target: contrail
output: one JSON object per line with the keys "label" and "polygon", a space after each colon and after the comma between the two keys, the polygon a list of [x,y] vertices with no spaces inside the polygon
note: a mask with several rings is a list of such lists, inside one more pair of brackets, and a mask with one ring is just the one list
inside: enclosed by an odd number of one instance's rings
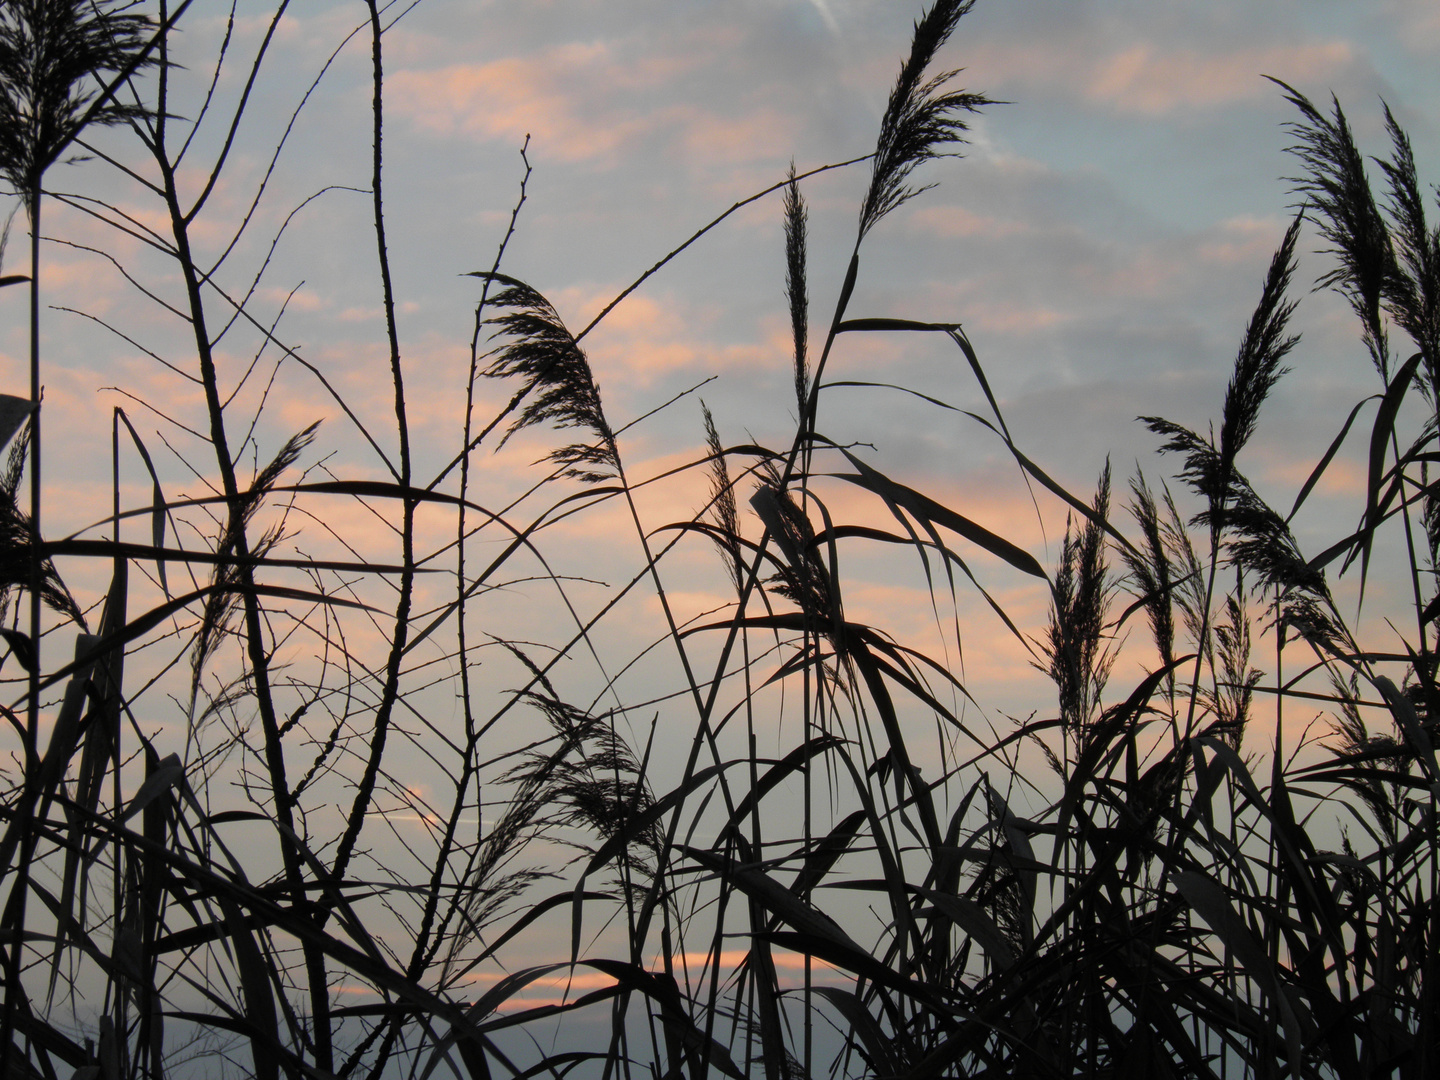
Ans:
{"label": "contrail", "polygon": [[811,4],[820,14],[830,31],[838,35],[839,31],[838,23],[829,8],[828,0],[810,0]]}

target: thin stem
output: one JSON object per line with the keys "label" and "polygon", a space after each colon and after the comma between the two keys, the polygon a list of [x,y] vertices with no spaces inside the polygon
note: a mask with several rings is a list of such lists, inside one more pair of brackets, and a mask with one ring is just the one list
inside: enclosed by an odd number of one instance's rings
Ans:
{"label": "thin stem", "polygon": [[32,656],[29,683],[27,729],[30,745],[38,750],[38,720],[41,670],[41,601],[43,585],[43,560],[41,552],[41,512],[42,508],[41,465],[41,398],[39,324],[40,300],[40,227],[41,193],[38,182],[28,197],[31,226],[30,334],[30,396],[32,404],[30,439],[30,506],[29,615]]}
{"label": "thin stem", "polygon": [[[401,530],[402,567],[384,683],[370,738],[369,752],[336,854],[333,870],[334,880],[344,879],[372,800],[399,691],[402,661],[406,651],[415,575],[414,534],[415,499],[407,494],[403,501]],[[382,290],[399,450],[399,483],[408,493],[411,483],[411,451],[401,355],[385,225],[383,186],[383,121],[384,115],[382,33],[377,0],[367,0],[371,28],[372,58],[372,194],[376,246]],[[388,1031],[386,1042],[373,1067],[372,1076],[378,1077],[385,1068],[393,1042]]]}
{"label": "thin stem", "polygon": [[[371,800],[388,732],[389,722],[398,693],[401,661],[405,652],[415,570],[413,539],[416,499],[405,496],[401,531],[402,571],[384,689],[376,714],[368,759],[335,857],[334,872],[337,879],[345,874]],[[383,152],[383,65],[380,22],[376,0],[367,0],[372,25],[373,119],[372,181],[375,231],[385,314],[399,446],[399,485],[408,491],[411,483],[411,457],[404,384],[384,219],[382,180]]]}
{"label": "thin stem", "polygon": [[[470,651],[465,622],[470,591],[466,582],[467,501],[470,479],[475,390],[480,374],[480,337],[484,323],[482,318],[493,277],[483,278],[481,298],[476,308],[471,343],[460,459],[460,485],[455,546],[457,594],[453,609],[456,619],[456,659],[460,682],[460,698],[467,741],[453,806],[434,866],[408,973],[411,978],[417,978],[437,955],[459,898],[445,914],[432,942],[431,938],[444,872],[454,847],[456,831],[465,805],[465,795],[475,774],[475,757],[479,741],[470,676]],[[518,197],[506,232],[498,247],[490,274],[497,274],[524,203],[532,168],[527,157],[528,135],[519,153],[525,168]],[[484,819],[477,786],[476,814]]]}

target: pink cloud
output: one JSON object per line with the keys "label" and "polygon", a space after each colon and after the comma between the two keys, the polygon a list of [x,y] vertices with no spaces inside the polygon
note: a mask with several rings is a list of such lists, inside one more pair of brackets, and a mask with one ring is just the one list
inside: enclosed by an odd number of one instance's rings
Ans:
{"label": "pink cloud", "polygon": [[1440,9],[1430,0],[1392,0],[1385,6],[1398,15],[1406,30],[1403,40],[1406,47],[1416,52],[1425,52],[1434,48],[1440,41]]}
{"label": "pink cloud", "polygon": [[1004,74],[1021,73],[1022,80],[1074,95],[1125,113],[1159,116],[1181,110],[1215,109],[1274,94],[1273,87],[1260,76],[1270,74],[1290,82],[1330,83],[1357,61],[1352,44],[1344,41],[1312,41],[1281,45],[1263,45],[1206,51],[1192,47],[1170,47],[1152,42],[1140,42],[1117,49],[1088,48],[1072,42],[1029,43],[999,50],[986,58],[985,70]]}
{"label": "pink cloud", "polygon": [[[714,339],[725,313],[716,306],[693,305],[671,292],[651,296],[642,289],[628,296],[599,323],[583,343],[607,404],[614,403],[617,393],[649,389],[665,376],[682,371],[706,373],[788,365],[791,349],[789,325],[776,316],[759,326],[764,337],[753,342],[717,343]],[[616,291],[575,288],[558,291],[553,298],[574,333],[613,299]]]}
{"label": "pink cloud", "polygon": [[1182,108],[1210,108],[1232,104],[1270,92],[1260,75],[1272,73],[1290,80],[1325,81],[1353,61],[1353,50],[1348,42],[1317,42],[1290,46],[1275,46],[1235,50],[1217,55],[1186,49],[1164,50],[1148,44],[1137,45],[1105,58],[1091,69],[1085,82],[1085,95],[1095,101],[1109,103],[1122,111],[1156,115]]}
{"label": "pink cloud", "polygon": [[1199,255],[1208,262],[1248,267],[1262,265],[1268,260],[1284,232],[1284,224],[1277,219],[1244,215],[1226,220],[1210,235],[1201,241],[1198,250]]}
{"label": "pink cloud", "polygon": [[973,238],[1000,239],[1033,233],[1034,227],[1023,222],[981,214],[957,205],[925,205],[913,211],[913,224],[915,228],[930,235],[948,238]]}
{"label": "pink cloud", "polygon": [[1072,316],[1047,306],[1030,305],[1003,298],[977,306],[969,315],[966,324],[969,328],[996,334],[1029,334],[1054,327],[1071,320]]}
{"label": "pink cloud", "polygon": [[[625,144],[653,129],[672,109],[653,104],[667,98],[646,92],[676,77],[687,63],[677,58],[653,57],[632,61],[606,42],[571,42],[529,56],[508,57],[484,63],[459,63],[432,70],[401,70],[388,77],[391,106],[422,129],[443,136],[462,135],[519,142],[528,134],[547,156],[564,161],[606,160]],[[636,105],[621,104],[626,94],[636,94]]]}
{"label": "pink cloud", "polygon": [[721,116],[705,110],[692,108],[684,110],[682,139],[689,162],[716,165],[782,158],[790,153],[797,138],[795,119],[767,106],[752,114],[735,117]]}
{"label": "pink cloud", "polygon": [[606,45],[565,44],[539,57],[512,57],[481,64],[458,64],[432,71],[399,71],[389,78],[392,106],[422,129],[441,136],[460,134],[486,139],[504,139],[518,143],[529,133],[548,155],[569,162],[607,157],[647,125],[643,117],[582,116],[581,101],[561,87],[557,72],[609,67]]}
{"label": "pink cloud", "polygon": [[766,104],[752,107],[725,98],[734,110],[717,109],[713,100],[700,94],[693,71],[713,56],[718,45],[713,34],[688,53],[662,56],[633,56],[626,42],[570,42],[525,56],[506,57],[482,63],[457,63],[429,70],[414,69],[395,72],[387,83],[391,106],[422,130],[436,135],[519,142],[528,134],[541,154],[560,161],[611,164],[620,151],[657,132],[672,142],[671,154],[690,166],[733,166],[741,162],[784,158],[791,151],[798,130],[794,118]]}

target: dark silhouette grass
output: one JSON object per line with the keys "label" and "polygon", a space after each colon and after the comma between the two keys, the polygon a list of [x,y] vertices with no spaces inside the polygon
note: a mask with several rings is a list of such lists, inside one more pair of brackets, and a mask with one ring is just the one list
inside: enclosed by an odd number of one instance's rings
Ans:
{"label": "dark silhouette grass", "polygon": [[[393,12],[372,2],[352,35],[371,47],[371,190],[394,430],[373,430],[261,310],[255,279],[240,290],[199,254],[210,196],[231,168],[229,137],[216,140],[198,188],[179,176],[204,146],[179,126],[169,49],[179,13],[162,5],[154,23],[108,9],[29,0],[12,8],[99,18],[99,57],[56,79],[100,79],[105,92],[66,98],[66,116],[129,126],[145,165],[125,164],[167,224],[144,237],[169,268],[149,293],[189,336],[200,415],[184,420],[214,458],[193,465],[218,486],[202,497],[171,494],[131,418],[115,410],[111,534],[43,540],[17,502],[26,445],[37,446],[36,394],[0,403],[13,460],[0,479],[0,589],[45,598],[58,618],[83,619],[48,557],[89,557],[111,568],[103,607],[64,665],[11,620],[7,640],[15,762],[0,806],[6,1077],[126,1080],[195,1074],[303,1078],[554,1077],[1430,1077],[1440,1066],[1437,1025],[1436,573],[1440,504],[1432,474],[1440,416],[1440,247],[1406,136],[1387,110],[1389,156],[1366,160],[1337,101],[1322,110],[1290,86],[1298,213],[1268,267],[1214,426],[1203,432],[1147,416],[1161,457],[1121,495],[1107,465],[1092,495],[1068,492],[1021,449],[962,326],[851,310],[866,237],[924,189],[920,169],[962,147],[967,116],[992,102],[935,65],[972,3],[939,0],[921,16],[870,155],[855,241],[830,314],[812,319],[804,171],[776,182],[794,351],[795,433],[788,445],[729,444],[706,408],[683,479],[697,512],[656,527],[636,498],[656,477],[632,474],[584,348],[593,323],[573,333],[540,287],[500,270],[526,191],[491,269],[479,273],[463,432],[437,475],[422,477],[390,279],[383,191],[384,31]],[[1055,568],[823,434],[827,360],[855,333],[932,334],[956,348],[990,411],[972,416],[1015,458],[1015,484],[1060,497],[1071,516]],[[1305,347],[1290,329],[1297,244],[1317,230],[1378,377],[1287,509],[1268,506],[1243,473],[1267,398]],[[975,588],[1057,689],[1026,721],[978,731],[956,660],[968,629],[954,618],[954,654],[929,655],[847,612],[847,562],[865,547],[916,561],[938,622]],[[311,425],[265,452],[216,342],[232,331],[306,375],[341,411],[383,478],[341,475],[315,456],[329,434]],[[554,525],[615,510],[633,532],[634,570],[601,600],[546,559]],[[1368,486],[1353,527],[1320,552],[1303,551],[1289,524],[1346,442],[1366,440]],[[1366,649],[1330,589],[1344,571],[1405,582],[1413,605],[1403,651]],[[250,58],[220,54],[189,124],[233,133],[270,58],[268,33]],[[482,602],[519,581],[544,582],[570,622],[544,644],[509,634]],[[476,494],[491,449],[519,436],[546,444],[534,486],[503,507]],[[677,598],[678,552],[708,550],[734,593],[716,611],[688,613]],[[147,721],[160,697],[131,673],[136,663],[181,672],[183,741],[164,747]],[[649,592],[651,643],[617,670],[607,646],[622,604]],[[1049,587],[1049,621],[1025,627],[1005,612],[992,579],[1011,574]],[[1283,737],[1287,701],[1331,717],[1325,749],[1298,758]],[[44,165],[19,157],[3,173],[36,210]],[[334,540],[335,558],[289,558],[283,545],[303,528]],[[336,502],[374,512],[372,531],[348,535],[330,524]],[[836,491],[859,491],[879,510],[862,523],[836,516]],[[121,507],[121,476],[143,467],[152,504]],[[763,757],[758,733],[798,714],[778,755]],[[141,226],[117,203],[87,210],[132,236]],[[512,681],[503,692],[474,675],[481,649]],[[1148,657],[1143,678],[1117,686],[1120,653]],[[481,416],[482,380],[502,382],[507,404]],[[669,678],[629,701],[631,668]],[[599,691],[575,691],[575,660],[601,673]],[[33,717],[43,694],[55,718],[45,746]],[[1259,696],[1274,701],[1274,729],[1256,730]],[[436,685],[457,702],[452,716],[429,710]],[[149,543],[121,540],[132,518],[149,524]],[[1378,566],[1379,536],[1409,561]],[[444,516],[441,547],[420,522]],[[21,136],[11,109],[0,151]],[[233,67],[243,92],[216,93]],[[712,221],[639,280],[706,235]]]}

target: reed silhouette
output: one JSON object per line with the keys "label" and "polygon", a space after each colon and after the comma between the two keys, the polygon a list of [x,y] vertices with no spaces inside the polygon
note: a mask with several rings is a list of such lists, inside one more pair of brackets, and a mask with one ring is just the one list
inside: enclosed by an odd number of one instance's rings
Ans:
{"label": "reed silhouette", "polygon": [[[1409,139],[1387,109],[1388,155],[1367,161],[1337,100],[1323,109],[1287,84],[1298,212],[1266,271],[1211,430],[1143,416],[1161,457],[1119,493],[1107,464],[1093,493],[1071,493],[1025,452],[989,385],[982,356],[949,311],[929,322],[852,309],[867,239],[926,188],[927,165],[963,151],[967,117],[993,103],[940,65],[970,0],[937,0],[918,20],[870,154],[786,176],[699,229],[576,332],[541,288],[501,269],[528,194],[529,158],[508,230],[489,269],[480,271],[459,432],[417,424],[391,273],[385,194],[385,30],[397,13],[371,0],[351,33],[370,49],[369,189],[389,415],[383,431],[288,341],[258,282],[228,261],[256,224],[275,162],[238,201],[234,136],[267,72],[283,2],[248,58],[227,33],[207,72],[171,64],[187,3],[150,17],[104,0],[16,0],[0,9],[0,168],[32,222],[32,393],[0,400],[0,591],[32,606],[4,630],[13,761],[1,807],[5,1076],[123,1079],[199,1073],[274,1077],[623,1076],[1430,1077],[1437,1068],[1436,618],[1440,496],[1429,477],[1440,419],[1440,230],[1430,225]],[[40,533],[38,244],[45,171],[72,144],[131,179],[153,213],[91,199],[83,209],[159,261],[150,277],[106,255],[189,341],[184,363],[165,359],[196,415],[163,415],[200,487],[184,494],[123,409],[113,410],[111,500],[92,529],[59,539]],[[787,445],[731,442],[702,407],[689,461],[654,472],[607,413],[585,340],[618,303],[741,207],[772,196],[783,235],[784,306],[792,320],[795,429]],[[1015,461],[1015,486],[1061,500],[1071,515],[1056,567],[823,434],[833,389],[880,385],[825,381],[830,358],[857,334],[932,335],[955,349],[987,410],[971,416]],[[1305,347],[1291,328],[1297,245],[1308,226],[1330,247],[1325,284],[1352,307],[1378,383],[1345,417],[1288,509],[1267,505],[1244,474],[1267,398]],[[977,729],[957,662],[966,637],[958,598],[975,589],[1056,689],[1029,719]],[[933,655],[846,611],[850,566],[868,549],[915,560],[947,648]],[[813,319],[806,181],[835,167],[871,170],[831,314]],[[1347,442],[1365,442],[1368,481],[1356,528],[1306,552],[1290,525]],[[1413,606],[1401,651],[1364,646],[1331,588],[1345,573],[1403,581]],[[551,566],[560,523],[632,528],[633,570],[601,593]],[[270,391],[243,391],[268,355],[344,418],[269,441]],[[488,504],[481,480],[507,440],[544,447],[534,483],[505,504]],[[710,551],[731,592],[720,609],[697,611],[676,584],[694,550]],[[561,620],[535,642],[519,610],[489,603],[520,581],[544,585]],[[995,582],[1012,575],[1050,590],[1047,624],[1025,627],[1003,609]],[[59,557],[109,568],[98,617],[75,602],[54,568]],[[1287,745],[1285,717],[1298,701],[1331,717],[1324,745]],[[647,643],[616,667],[611,647],[630,604],[653,620]],[[643,498],[659,482],[684,487],[695,513],[652,521]],[[83,141],[93,124],[126,127],[132,156]],[[1120,655],[1145,656],[1145,677],[1117,687]],[[368,455],[353,470],[328,450],[344,439]],[[864,521],[839,516],[845,493],[869,500]],[[152,491],[149,505],[122,502],[134,475]],[[485,385],[503,386],[502,407],[484,414]],[[286,151],[294,114],[278,126],[273,160]],[[1273,702],[1273,728],[1257,724],[1259,698]]]}

